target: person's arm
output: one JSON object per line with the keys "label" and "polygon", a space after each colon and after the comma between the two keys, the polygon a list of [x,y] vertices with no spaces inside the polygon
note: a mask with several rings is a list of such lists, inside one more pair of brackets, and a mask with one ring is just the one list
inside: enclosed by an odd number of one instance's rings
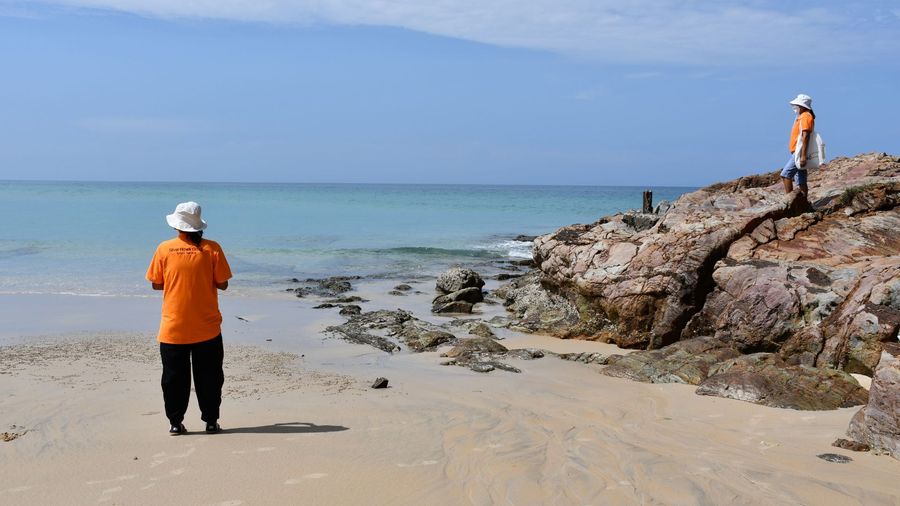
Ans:
{"label": "person's arm", "polygon": [[153,290],[163,290],[164,288],[164,284],[162,283],[151,283],[152,285]]}
{"label": "person's arm", "polygon": [[799,162],[801,168],[805,166],[807,161],[807,153],[808,139],[810,131],[806,130],[800,131],[800,138],[801,144]]}
{"label": "person's arm", "polygon": [[228,282],[227,280],[221,283],[216,283],[216,287],[220,290],[226,290],[228,287]]}

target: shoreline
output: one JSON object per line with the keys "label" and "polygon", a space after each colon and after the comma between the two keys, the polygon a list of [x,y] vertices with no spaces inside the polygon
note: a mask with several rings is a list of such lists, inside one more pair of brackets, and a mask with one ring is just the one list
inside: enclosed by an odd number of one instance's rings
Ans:
{"label": "shoreline", "polygon": [[[102,299],[72,296],[0,296],[0,316],[19,325],[0,332],[0,343],[6,345],[0,377],[6,386],[0,406],[5,431],[24,434],[0,445],[0,469],[6,481],[0,496],[15,505],[69,502],[239,504],[284,502],[398,504],[453,504],[706,503],[803,504],[813,502],[895,504],[900,464],[892,459],[844,451],[829,444],[843,433],[855,407],[825,412],[793,411],[695,395],[688,385],[639,383],[598,375],[598,366],[547,358],[509,361],[524,372],[480,374],[460,367],[441,367],[438,352],[390,354],[321,334],[323,328],[346,320],[333,309],[313,309],[320,299],[281,293],[269,298],[221,297],[226,345],[226,374],[221,435],[202,435],[193,398],[185,424],[195,432],[175,438],[166,435],[154,338],[159,302],[148,298]],[[369,299],[363,310],[404,308],[423,320],[439,323],[454,318],[429,314],[434,281],[414,285],[422,293],[405,296],[386,295],[396,280],[358,280],[351,294]],[[546,337],[497,328],[507,348],[539,347],[560,353],[587,351],[623,353],[611,344]],[[815,457],[823,453],[847,454],[854,462],[838,465]],[[502,305],[480,305],[479,319],[506,313]],[[368,384],[381,375],[391,381],[388,390],[371,390]]]}

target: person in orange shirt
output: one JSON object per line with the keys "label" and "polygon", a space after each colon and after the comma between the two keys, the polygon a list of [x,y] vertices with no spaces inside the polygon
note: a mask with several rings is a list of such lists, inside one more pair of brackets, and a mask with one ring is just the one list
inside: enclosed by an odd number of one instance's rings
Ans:
{"label": "person in orange shirt", "polygon": [[218,307],[218,290],[226,290],[232,274],[224,253],[218,243],[201,237],[208,224],[201,217],[201,206],[194,202],[177,204],[174,214],[166,215],[167,224],[178,232],[176,237],[160,243],[154,254],[146,275],[154,290],[163,290],[162,313],[158,336],[163,371],[161,379],[166,415],[170,422],[169,434],[178,435],[187,432],[183,423],[190,397],[191,369],[202,420],[206,422],[206,433],[218,433],[221,429],[218,423],[222,387],[224,383],[221,325],[222,317]]}
{"label": "person in orange shirt", "polygon": [[[789,149],[792,155],[790,159],[785,165],[781,173],[785,193],[791,193],[794,188],[793,184],[795,180],[802,194],[807,195],[808,191],[806,163],[807,157],[807,150],[810,135],[814,129],[815,121],[815,114],[812,109],[812,100],[810,96],[801,93],[789,103],[797,114],[792,129],[789,142]],[[799,154],[799,168],[794,156],[796,149],[801,150]],[[798,149],[798,140],[800,140],[800,145]]]}

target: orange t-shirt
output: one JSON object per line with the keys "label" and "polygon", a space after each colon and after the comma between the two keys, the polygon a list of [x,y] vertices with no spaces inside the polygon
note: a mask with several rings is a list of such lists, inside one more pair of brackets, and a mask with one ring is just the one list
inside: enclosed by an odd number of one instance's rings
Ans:
{"label": "orange t-shirt", "polygon": [[232,277],[229,265],[219,244],[213,241],[202,239],[200,248],[180,236],[163,242],[157,247],[145,277],[150,283],[163,284],[163,297],[162,312],[158,338],[159,342],[173,344],[189,344],[209,340],[220,334],[222,318],[218,305],[216,284],[223,283]]}
{"label": "orange t-shirt", "polygon": [[805,111],[798,115],[793,125],[789,143],[789,149],[792,154],[795,150],[797,140],[801,131],[811,132],[814,128],[814,119],[811,113],[807,111]]}

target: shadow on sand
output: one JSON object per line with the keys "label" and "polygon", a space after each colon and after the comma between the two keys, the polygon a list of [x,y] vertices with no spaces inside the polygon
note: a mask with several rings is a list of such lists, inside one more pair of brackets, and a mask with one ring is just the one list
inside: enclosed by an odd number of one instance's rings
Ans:
{"label": "shadow on sand", "polygon": [[348,427],[333,425],[317,425],[312,423],[298,422],[290,422],[288,423],[279,423],[261,426],[228,428],[222,430],[222,434],[237,434],[241,433],[250,434],[285,434],[308,433],[331,432],[337,432],[349,430]]}

